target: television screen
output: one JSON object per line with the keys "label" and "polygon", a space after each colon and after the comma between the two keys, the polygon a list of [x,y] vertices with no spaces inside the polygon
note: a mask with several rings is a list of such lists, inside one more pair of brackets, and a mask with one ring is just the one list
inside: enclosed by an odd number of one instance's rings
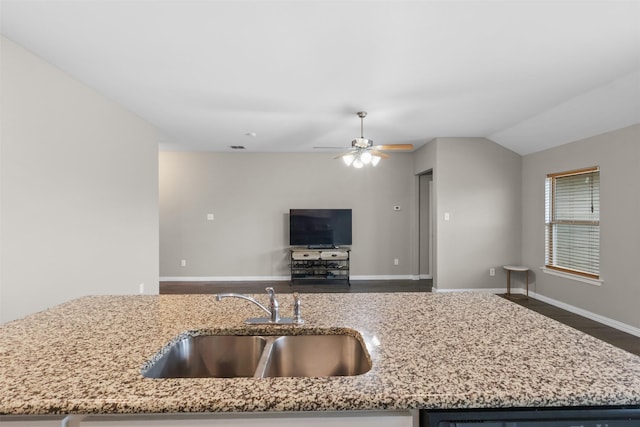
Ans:
{"label": "television screen", "polygon": [[336,247],[340,245],[352,245],[352,209],[290,209],[290,245],[306,246],[311,247]]}

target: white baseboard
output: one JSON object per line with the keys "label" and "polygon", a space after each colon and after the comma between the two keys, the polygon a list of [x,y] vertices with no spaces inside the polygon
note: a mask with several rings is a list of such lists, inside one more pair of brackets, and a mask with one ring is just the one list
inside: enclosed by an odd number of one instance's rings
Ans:
{"label": "white baseboard", "polygon": [[[640,337],[640,329],[624,323],[583,309],[545,296],[529,290],[529,296],[536,299],[573,313],[595,321],[630,334]],[[435,293],[460,292],[488,292],[496,294],[502,294],[506,293],[506,288],[487,288],[465,289],[438,289],[434,287],[431,291]],[[526,294],[525,289],[519,288],[511,288],[511,294]]]}
{"label": "white baseboard", "polygon": [[534,298],[547,303],[595,321],[636,336],[640,337],[640,329],[616,320],[600,315],[566,303],[530,291],[529,295]]}
{"label": "white baseboard", "polygon": [[356,281],[359,280],[417,280],[419,279],[417,275],[354,275],[350,276],[350,280]]}
{"label": "white baseboard", "polygon": [[418,280],[423,279],[433,279],[433,276],[430,274],[421,274],[418,276]]}

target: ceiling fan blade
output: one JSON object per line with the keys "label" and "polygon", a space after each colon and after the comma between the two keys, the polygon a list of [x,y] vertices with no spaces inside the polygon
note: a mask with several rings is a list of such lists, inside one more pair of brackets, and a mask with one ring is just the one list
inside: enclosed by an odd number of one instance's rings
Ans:
{"label": "ceiling fan blade", "polygon": [[369,151],[371,152],[371,154],[385,159],[390,157],[389,155],[380,151],[373,149]]}
{"label": "ceiling fan blade", "polygon": [[335,157],[334,158],[334,159],[338,159],[346,156],[349,155],[355,154],[358,151],[354,150],[352,151],[348,151],[350,152],[343,153]]}
{"label": "ceiling fan blade", "polygon": [[374,149],[384,151],[408,151],[413,150],[414,147],[413,144],[391,144],[389,145],[379,145],[372,148]]}

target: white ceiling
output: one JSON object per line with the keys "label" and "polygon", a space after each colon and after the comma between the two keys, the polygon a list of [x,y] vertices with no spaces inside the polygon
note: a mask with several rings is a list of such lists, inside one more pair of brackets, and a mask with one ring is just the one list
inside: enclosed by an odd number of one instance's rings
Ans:
{"label": "white ceiling", "polygon": [[363,134],[377,144],[412,143],[418,146],[436,137],[488,137],[522,155],[640,122],[640,1],[227,1],[122,1],[1,0],[1,33],[144,118],[164,132],[162,146],[167,149],[230,151],[229,145],[245,145],[249,151],[312,151],[314,146],[349,147],[351,139],[360,133],[357,111],[369,111]]}

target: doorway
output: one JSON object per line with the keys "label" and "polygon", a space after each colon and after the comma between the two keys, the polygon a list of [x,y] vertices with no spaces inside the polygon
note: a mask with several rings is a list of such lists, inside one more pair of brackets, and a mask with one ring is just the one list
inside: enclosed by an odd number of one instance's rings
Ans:
{"label": "doorway", "polygon": [[434,207],[433,198],[433,175],[432,171],[428,171],[418,176],[418,213],[419,243],[418,247],[419,269],[419,279],[433,279],[433,253],[434,249],[433,244],[433,211]]}

